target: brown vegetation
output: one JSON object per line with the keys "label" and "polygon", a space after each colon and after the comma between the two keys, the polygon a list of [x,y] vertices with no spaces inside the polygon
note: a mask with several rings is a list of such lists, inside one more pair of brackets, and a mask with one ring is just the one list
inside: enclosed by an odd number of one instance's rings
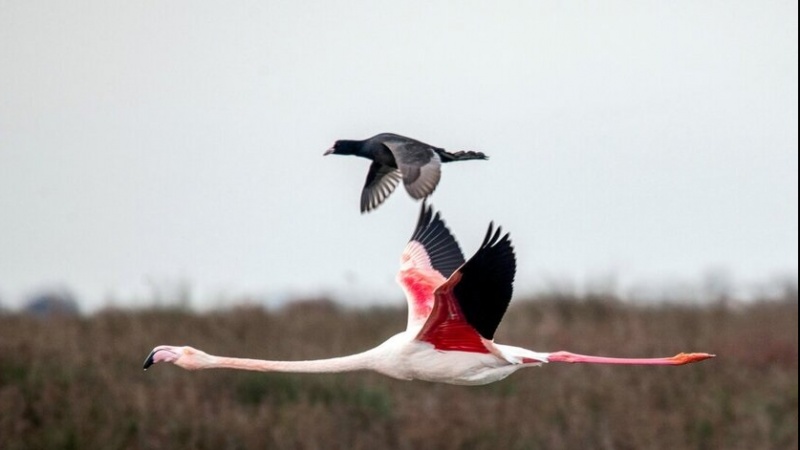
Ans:
{"label": "brown vegetation", "polygon": [[164,364],[142,372],[141,362],[154,344],[190,344],[211,353],[274,359],[318,358],[350,353],[376,345],[405,326],[404,310],[346,310],[325,302],[298,304],[274,313],[248,307],[201,315],[178,310],[129,312],[107,311],[85,318],[71,317],[40,319],[18,315],[0,315],[0,447],[4,449],[243,449],[248,448],[345,449],[541,449],[557,448],[652,449],[789,449],[798,447],[798,313],[796,295],[780,301],[760,302],[737,308],[718,305],[699,307],[668,305],[642,307],[607,299],[541,298],[529,302],[515,301],[497,335],[498,342],[545,351],[562,350],[623,356],[667,356],[683,351],[706,351],[719,354],[714,360],[682,367],[621,367],[554,364],[522,371],[501,382],[482,387],[464,387],[394,380],[370,373],[327,375],[271,374],[230,371],[189,372]]}

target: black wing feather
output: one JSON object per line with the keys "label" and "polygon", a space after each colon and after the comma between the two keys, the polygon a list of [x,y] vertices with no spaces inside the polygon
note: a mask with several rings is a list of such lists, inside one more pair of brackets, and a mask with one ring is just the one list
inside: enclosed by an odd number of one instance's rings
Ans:
{"label": "black wing feather", "polygon": [[441,273],[445,278],[449,278],[454,271],[463,264],[465,260],[459,245],[442,220],[438,211],[434,215],[433,208],[423,201],[417,225],[410,240],[419,242],[426,251],[434,269]]}
{"label": "black wing feather", "polygon": [[453,290],[454,294],[468,323],[484,338],[491,340],[509,304],[513,291],[513,284],[516,268],[516,261],[513,247],[510,241],[508,232],[501,236],[501,228],[494,229],[494,225],[490,224],[483,242],[477,253],[458,270],[463,275]]}

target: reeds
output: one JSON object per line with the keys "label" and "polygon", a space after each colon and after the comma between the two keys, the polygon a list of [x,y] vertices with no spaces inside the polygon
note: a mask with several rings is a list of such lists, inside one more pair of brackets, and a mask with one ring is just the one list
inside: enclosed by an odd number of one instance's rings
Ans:
{"label": "reeds", "polygon": [[496,341],[543,351],[567,350],[620,356],[667,356],[683,351],[707,351],[719,355],[713,360],[682,367],[629,367],[557,365],[526,369],[501,382],[479,388],[394,380],[370,373],[325,375],[248,373],[235,371],[189,372],[162,364],[145,373],[141,369],[142,360],[155,344],[189,344],[212,353],[270,359],[321,358],[360,351],[377,344],[405,327],[404,309],[348,310],[326,302],[306,302],[273,313],[252,306],[199,315],[180,310],[106,311],[87,317],[37,319],[19,315],[0,315],[0,449],[248,449],[253,448],[342,449],[594,449],[790,449],[798,447],[798,311],[796,297],[735,307],[717,304],[700,307],[672,305],[639,306],[606,298],[540,298],[529,301],[515,300],[497,334]]}

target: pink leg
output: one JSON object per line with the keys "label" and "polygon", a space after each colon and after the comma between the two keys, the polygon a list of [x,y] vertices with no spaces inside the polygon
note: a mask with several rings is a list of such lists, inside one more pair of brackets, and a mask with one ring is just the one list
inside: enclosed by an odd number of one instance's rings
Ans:
{"label": "pink leg", "polygon": [[672,357],[658,358],[618,358],[583,355],[563,351],[548,354],[548,362],[555,362],[578,363],[603,364],[642,365],[682,365],[696,362],[715,357],[716,355],[705,353],[681,353]]}

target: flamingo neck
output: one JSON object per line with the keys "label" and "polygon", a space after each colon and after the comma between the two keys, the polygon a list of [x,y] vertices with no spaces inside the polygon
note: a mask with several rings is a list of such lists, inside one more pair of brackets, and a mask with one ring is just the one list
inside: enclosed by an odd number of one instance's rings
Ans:
{"label": "flamingo neck", "polygon": [[221,368],[267,372],[321,373],[335,373],[371,369],[374,358],[367,352],[347,356],[317,360],[283,361],[260,360],[256,359],[212,356],[204,368]]}
{"label": "flamingo neck", "polygon": [[551,353],[547,356],[548,362],[583,363],[594,364],[640,365],[682,365],[696,362],[715,357],[715,355],[706,353],[681,353],[672,357],[652,358],[619,358],[596,356],[584,355],[563,351]]}

